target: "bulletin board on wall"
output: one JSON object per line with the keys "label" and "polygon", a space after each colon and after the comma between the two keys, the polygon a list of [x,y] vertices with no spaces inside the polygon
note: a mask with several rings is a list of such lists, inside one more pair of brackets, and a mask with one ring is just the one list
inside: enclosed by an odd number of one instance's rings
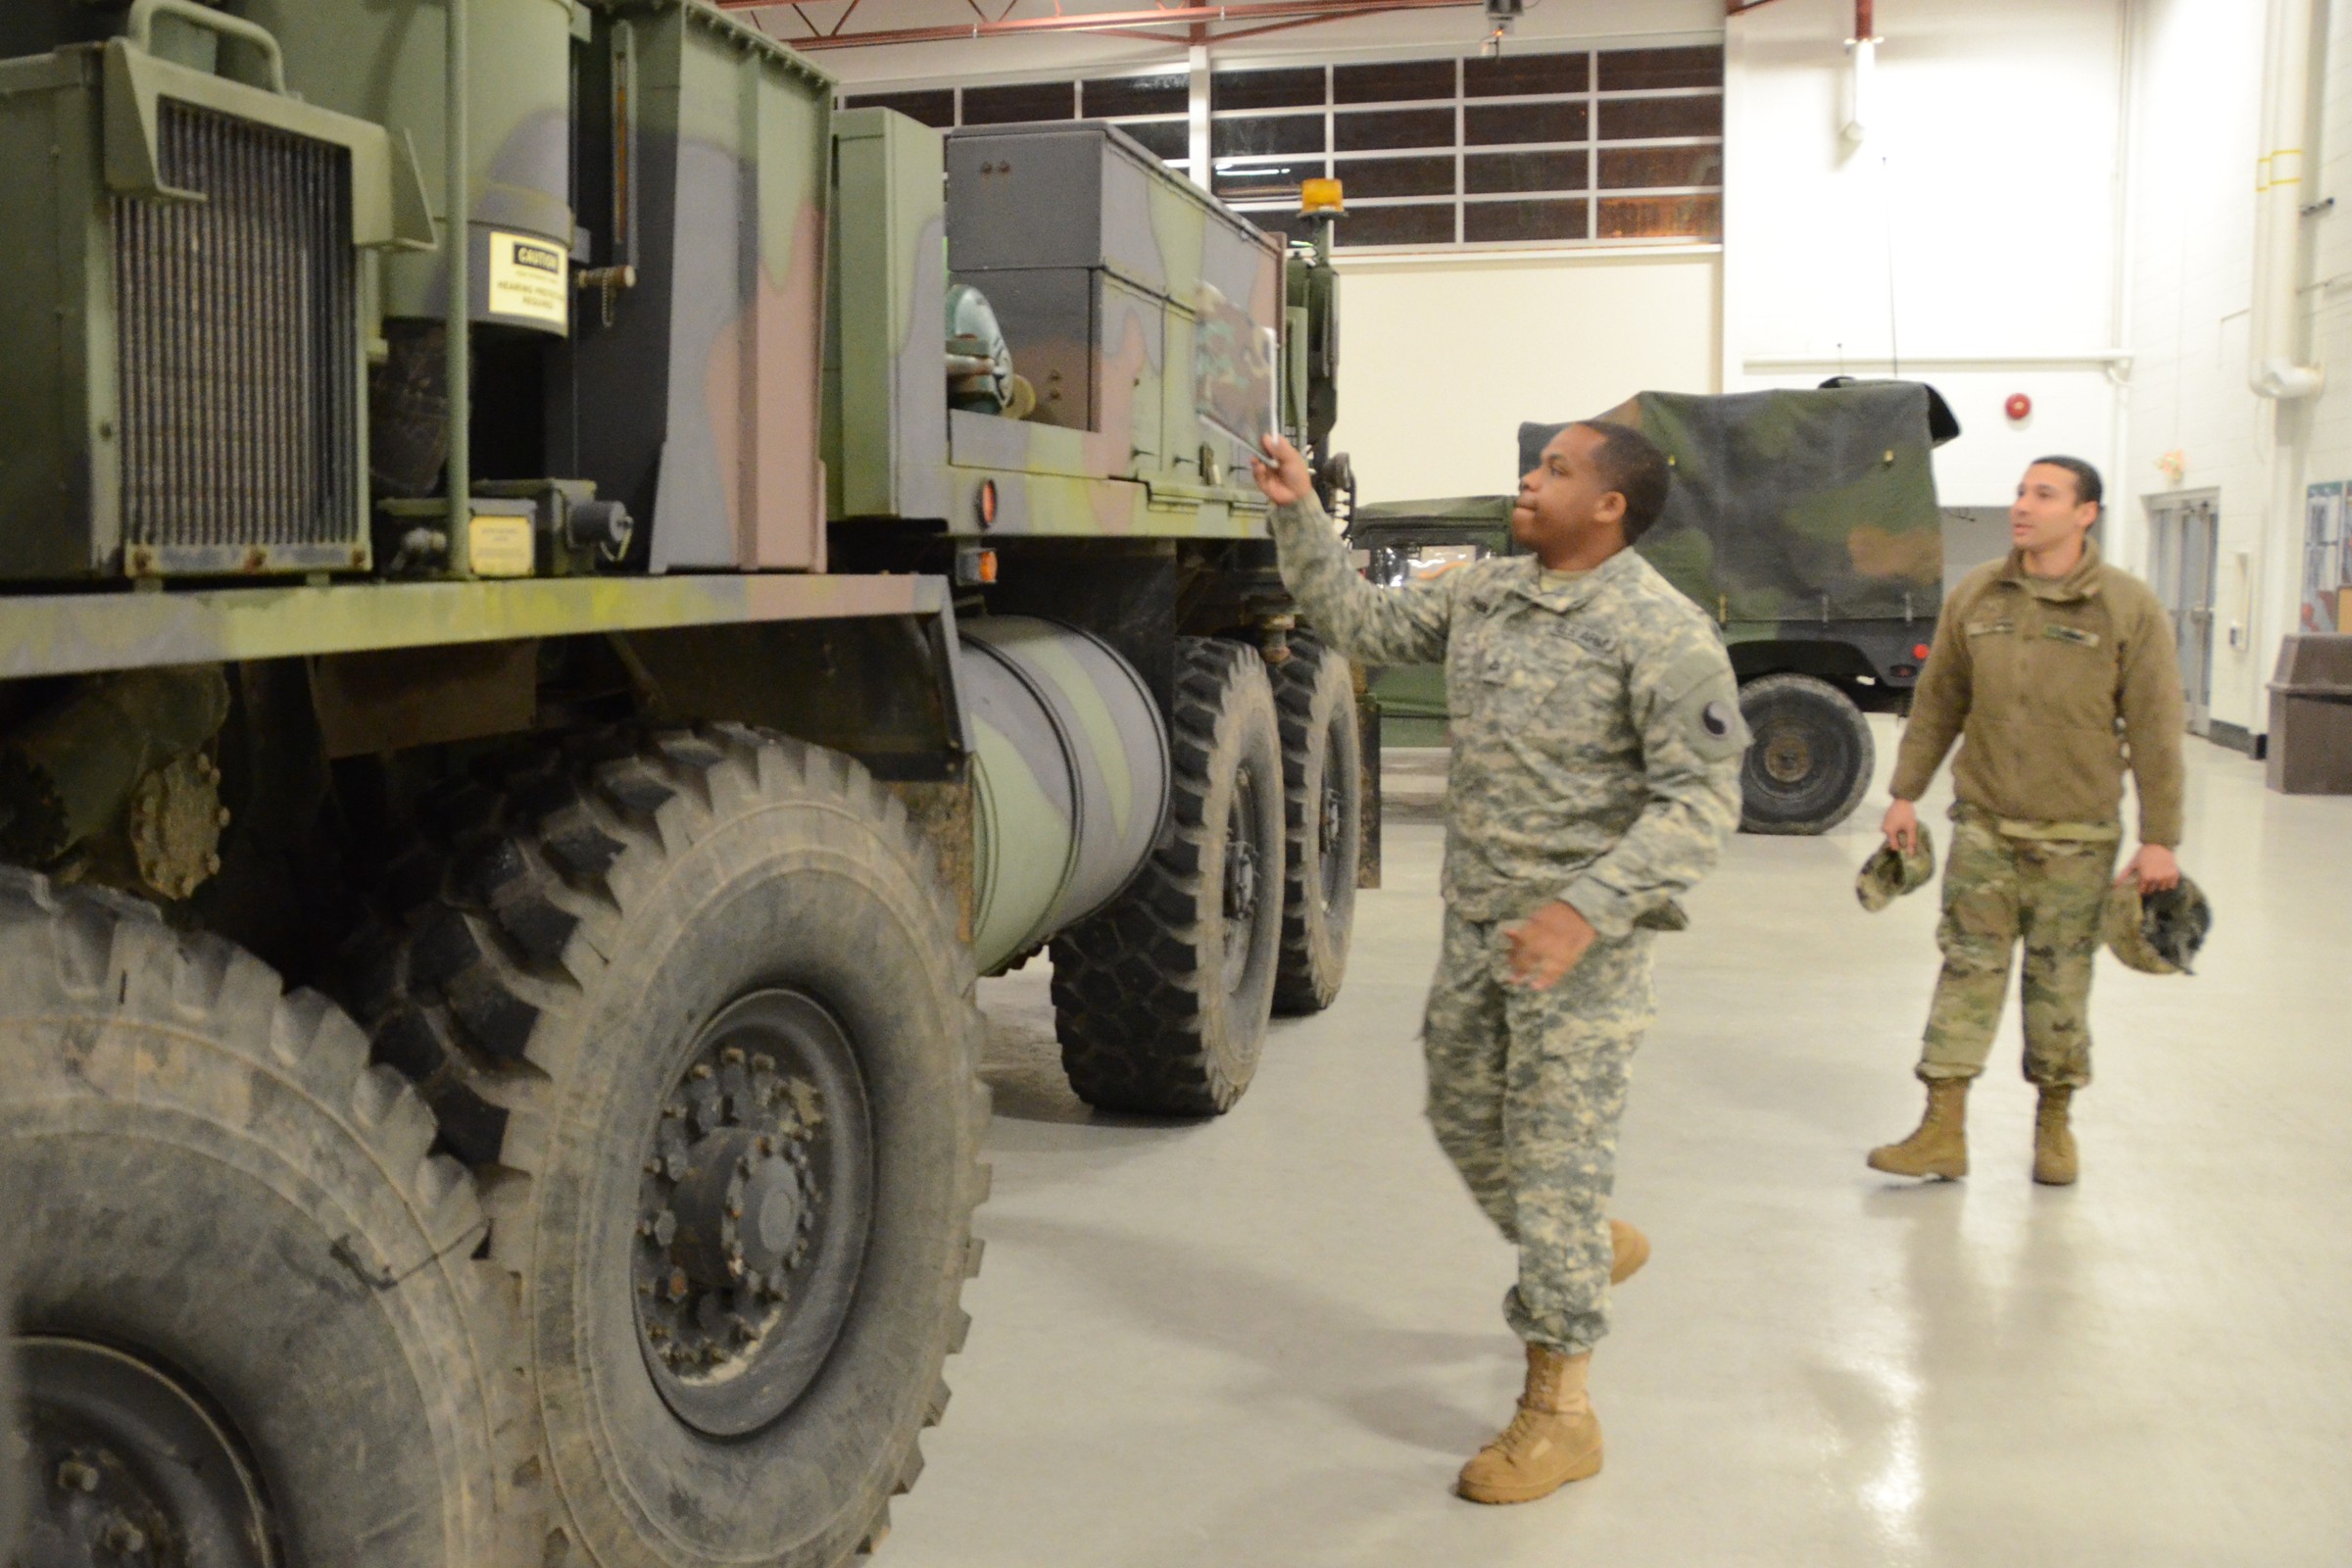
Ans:
{"label": "bulletin board on wall", "polygon": [[2304,633],[2331,633],[2352,631],[2352,527],[2347,526],[2347,481],[2332,481],[2307,486],[2306,532],[2299,628]]}

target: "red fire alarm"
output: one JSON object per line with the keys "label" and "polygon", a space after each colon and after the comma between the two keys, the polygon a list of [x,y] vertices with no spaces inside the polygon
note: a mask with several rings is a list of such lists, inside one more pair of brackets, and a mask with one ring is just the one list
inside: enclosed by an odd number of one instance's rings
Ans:
{"label": "red fire alarm", "polygon": [[2033,410],[2032,400],[2026,394],[2016,393],[2008,397],[2004,406],[2006,416],[2013,421],[2022,421],[2030,416]]}

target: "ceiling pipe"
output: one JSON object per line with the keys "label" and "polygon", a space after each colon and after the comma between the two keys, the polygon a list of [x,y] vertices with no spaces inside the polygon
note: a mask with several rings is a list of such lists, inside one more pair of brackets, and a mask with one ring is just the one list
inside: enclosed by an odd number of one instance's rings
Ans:
{"label": "ceiling pipe", "polygon": [[[1396,12],[1471,7],[1483,0],[1258,0],[1243,4],[1167,6],[1144,10],[1068,14],[908,28],[821,32],[802,15],[814,36],[778,38],[801,51],[951,41],[1037,33],[1113,33],[1133,36],[1137,28],[1169,26],[1190,29],[1168,41],[1194,43],[1246,34],[1203,34],[1200,30],[1216,24],[1241,24],[1253,32]],[[717,0],[720,9],[731,12],[800,10],[785,0]]]}
{"label": "ceiling pipe", "polygon": [[2298,278],[2301,257],[2301,231],[2309,111],[2309,60],[2314,13],[2313,0],[2270,0],[2263,100],[2262,156],[2257,163],[2249,378],[2253,390],[2263,398],[2285,401],[2314,397],[2325,385],[2324,368],[2298,363]]}
{"label": "ceiling pipe", "polygon": [[1876,50],[1880,39],[1875,32],[1874,0],[1855,0],[1853,34],[1845,41],[1849,59],[1846,106],[1841,134],[1848,147],[1859,147],[1867,138],[1876,104]]}

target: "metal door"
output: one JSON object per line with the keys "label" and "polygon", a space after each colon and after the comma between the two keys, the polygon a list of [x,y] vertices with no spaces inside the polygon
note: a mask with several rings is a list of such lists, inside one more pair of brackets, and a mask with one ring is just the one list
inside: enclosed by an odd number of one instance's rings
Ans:
{"label": "metal door", "polygon": [[2209,495],[2166,498],[2150,504],[2152,573],[2157,593],[2170,612],[2176,638],[2189,731],[2202,736],[2209,733],[2218,540],[2216,497]]}

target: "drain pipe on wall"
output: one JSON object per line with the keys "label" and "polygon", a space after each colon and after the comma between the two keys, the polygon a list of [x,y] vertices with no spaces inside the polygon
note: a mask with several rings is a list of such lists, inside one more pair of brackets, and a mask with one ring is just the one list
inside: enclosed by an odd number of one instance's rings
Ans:
{"label": "drain pipe on wall", "polygon": [[2309,61],[2314,14],[2313,0],[2270,0],[2263,99],[2262,155],[2257,162],[2254,240],[2250,382],[2257,395],[2281,402],[2308,398],[2323,390],[2325,369],[2299,361],[2299,281],[2301,254],[2301,208],[2305,200],[2304,169],[2318,167],[2306,144],[2310,119]]}
{"label": "drain pipe on wall", "polygon": [[2303,359],[2304,207],[2311,187],[2303,179],[2304,171],[2321,167],[2312,116],[2314,0],[2269,0],[2266,42],[2249,323],[2249,382],[2254,393],[2271,403],[2265,521],[2255,537],[2252,559],[2236,558],[2242,579],[2229,641],[2247,662],[2243,670],[2248,734],[2262,734],[2267,726],[2265,651],[2290,618],[2279,615],[2279,562],[2299,563],[2304,522],[2303,489],[2312,402],[2326,385],[2325,368]]}

